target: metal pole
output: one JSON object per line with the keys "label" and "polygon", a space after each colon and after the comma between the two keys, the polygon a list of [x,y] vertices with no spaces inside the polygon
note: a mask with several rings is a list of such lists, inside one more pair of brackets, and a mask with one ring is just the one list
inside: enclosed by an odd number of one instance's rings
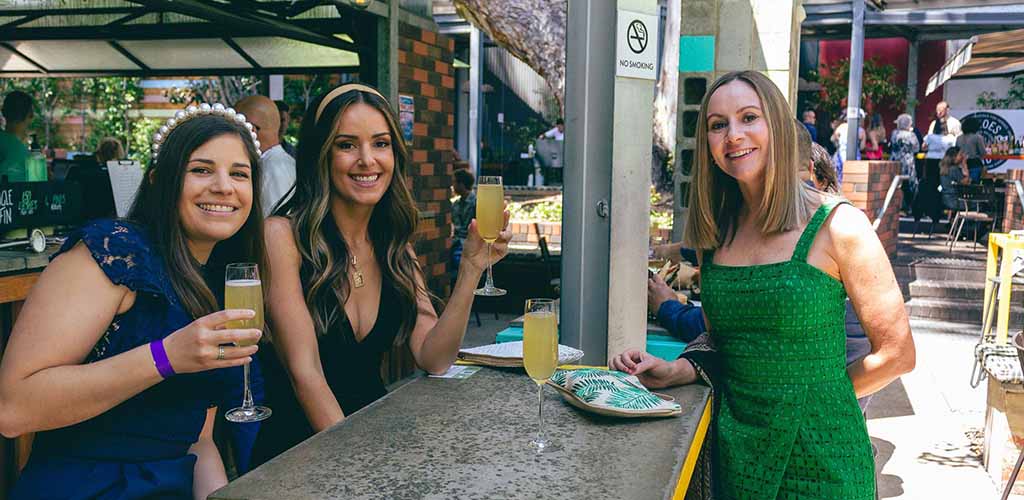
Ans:
{"label": "metal pole", "polygon": [[865,9],[864,0],[851,0],[853,16],[852,21],[851,53],[850,60],[849,87],[847,113],[847,145],[845,161],[849,159],[857,159],[859,151],[859,130],[860,118],[859,113],[862,89],[864,30],[864,17]]}
{"label": "metal pole", "polygon": [[483,60],[482,55],[482,38],[480,30],[473,27],[470,34],[470,44],[469,107],[469,161],[471,170],[479,177],[481,169],[480,152],[480,143],[482,130],[480,113],[481,107],[481,81]]}
{"label": "metal pole", "polygon": [[613,118],[608,110],[614,98],[614,68],[615,37],[608,34],[616,19],[616,2],[581,0],[568,0],[566,46],[566,110],[561,292],[560,343],[584,350],[583,364],[601,364],[606,362],[608,326],[608,307],[611,179],[613,145]]}
{"label": "metal pole", "polygon": [[920,42],[916,39],[910,40],[908,55],[907,78],[907,96],[905,112],[915,119],[915,111],[918,92],[918,62]]}

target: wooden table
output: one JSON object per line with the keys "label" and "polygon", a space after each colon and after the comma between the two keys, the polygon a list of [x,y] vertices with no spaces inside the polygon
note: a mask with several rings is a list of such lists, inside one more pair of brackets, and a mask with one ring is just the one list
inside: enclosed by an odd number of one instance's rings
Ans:
{"label": "wooden table", "polygon": [[465,380],[420,377],[210,495],[210,499],[322,499],[371,498],[408,499],[418,498],[447,499],[629,498],[633,500],[683,498],[710,420],[710,391],[706,386],[692,385],[661,391],[675,397],[684,410],[681,416],[656,419],[630,419],[605,417],[583,412],[568,405],[550,388],[545,388],[545,434],[562,448],[551,453],[537,455],[528,444],[537,431],[537,386],[519,369],[483,369]]}

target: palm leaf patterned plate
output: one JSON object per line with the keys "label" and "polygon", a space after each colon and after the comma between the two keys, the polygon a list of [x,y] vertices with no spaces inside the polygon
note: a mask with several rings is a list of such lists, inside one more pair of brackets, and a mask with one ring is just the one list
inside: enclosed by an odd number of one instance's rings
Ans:
{"label": "palm leaf patterned plate", "polygon": [[573,370],[557,370],[549,380],[548,384],[558,389],[566,401],[580,409],[603,415],[625,417],[656,417],[677,415],[681,413],[681,406],[670,397],[654,394],[644,387],[635,376],[616,371],[589,368]]}

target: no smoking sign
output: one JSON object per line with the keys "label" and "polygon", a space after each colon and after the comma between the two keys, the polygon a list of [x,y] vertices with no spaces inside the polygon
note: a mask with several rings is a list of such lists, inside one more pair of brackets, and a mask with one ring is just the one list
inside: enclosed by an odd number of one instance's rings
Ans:
{"label": "no smoking sign", "polygon": [[627,11],[619,9],[617,20],[616,45],[616,76],[654,80],[656,79],[657,35],[657,24],[658,20],[656,16]]}

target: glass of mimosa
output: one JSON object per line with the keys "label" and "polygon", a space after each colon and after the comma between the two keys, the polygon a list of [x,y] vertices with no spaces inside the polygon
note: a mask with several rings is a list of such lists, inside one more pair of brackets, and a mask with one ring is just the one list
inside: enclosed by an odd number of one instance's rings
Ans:
{"label": "glass of mimosa", "polygon": [[528,299],[526,302],[523,331],[523,359],[527,375],[538,385],[538,402],[539,425],[537,437],[530,443],[538,453],[554,450],[554,444],[543,436],[543,387],[554,372],[558,361],[558,337],[557,314],[554,299]]}
{"label": "glass of mimosa", "polygon": [[478,232],[487,244],[488,263],[485,286],[474,291],[475,295],[484,296],[502,296],[506,294],[506,290],[494,287],[492,273],[491,250],[493,244],[497,239],[504,226],[504,197],[502,180],[501,176],[482,176],[478,178],[476,198],[476,216]]}
{"label": "glass of mimosa", "polygon": [[[264,325],[264,313],[262,289],[257,263],[234,263],[226,265],[225,280],[225,309],[249,309],[255,311],[255,315],[252,319],[231,321],[227,323],[227,328],[236,329],[257,329],[262,330]],[[244,365],[244,392],[242,405],[227,412],[225,416],[227,420],[238,423],[253,422],[261,421],[271,416],[272,411],[268,407],[254,405],[250,385],[250,367],[248,363]],[[237,343],[240,348],[252,343]]]}

